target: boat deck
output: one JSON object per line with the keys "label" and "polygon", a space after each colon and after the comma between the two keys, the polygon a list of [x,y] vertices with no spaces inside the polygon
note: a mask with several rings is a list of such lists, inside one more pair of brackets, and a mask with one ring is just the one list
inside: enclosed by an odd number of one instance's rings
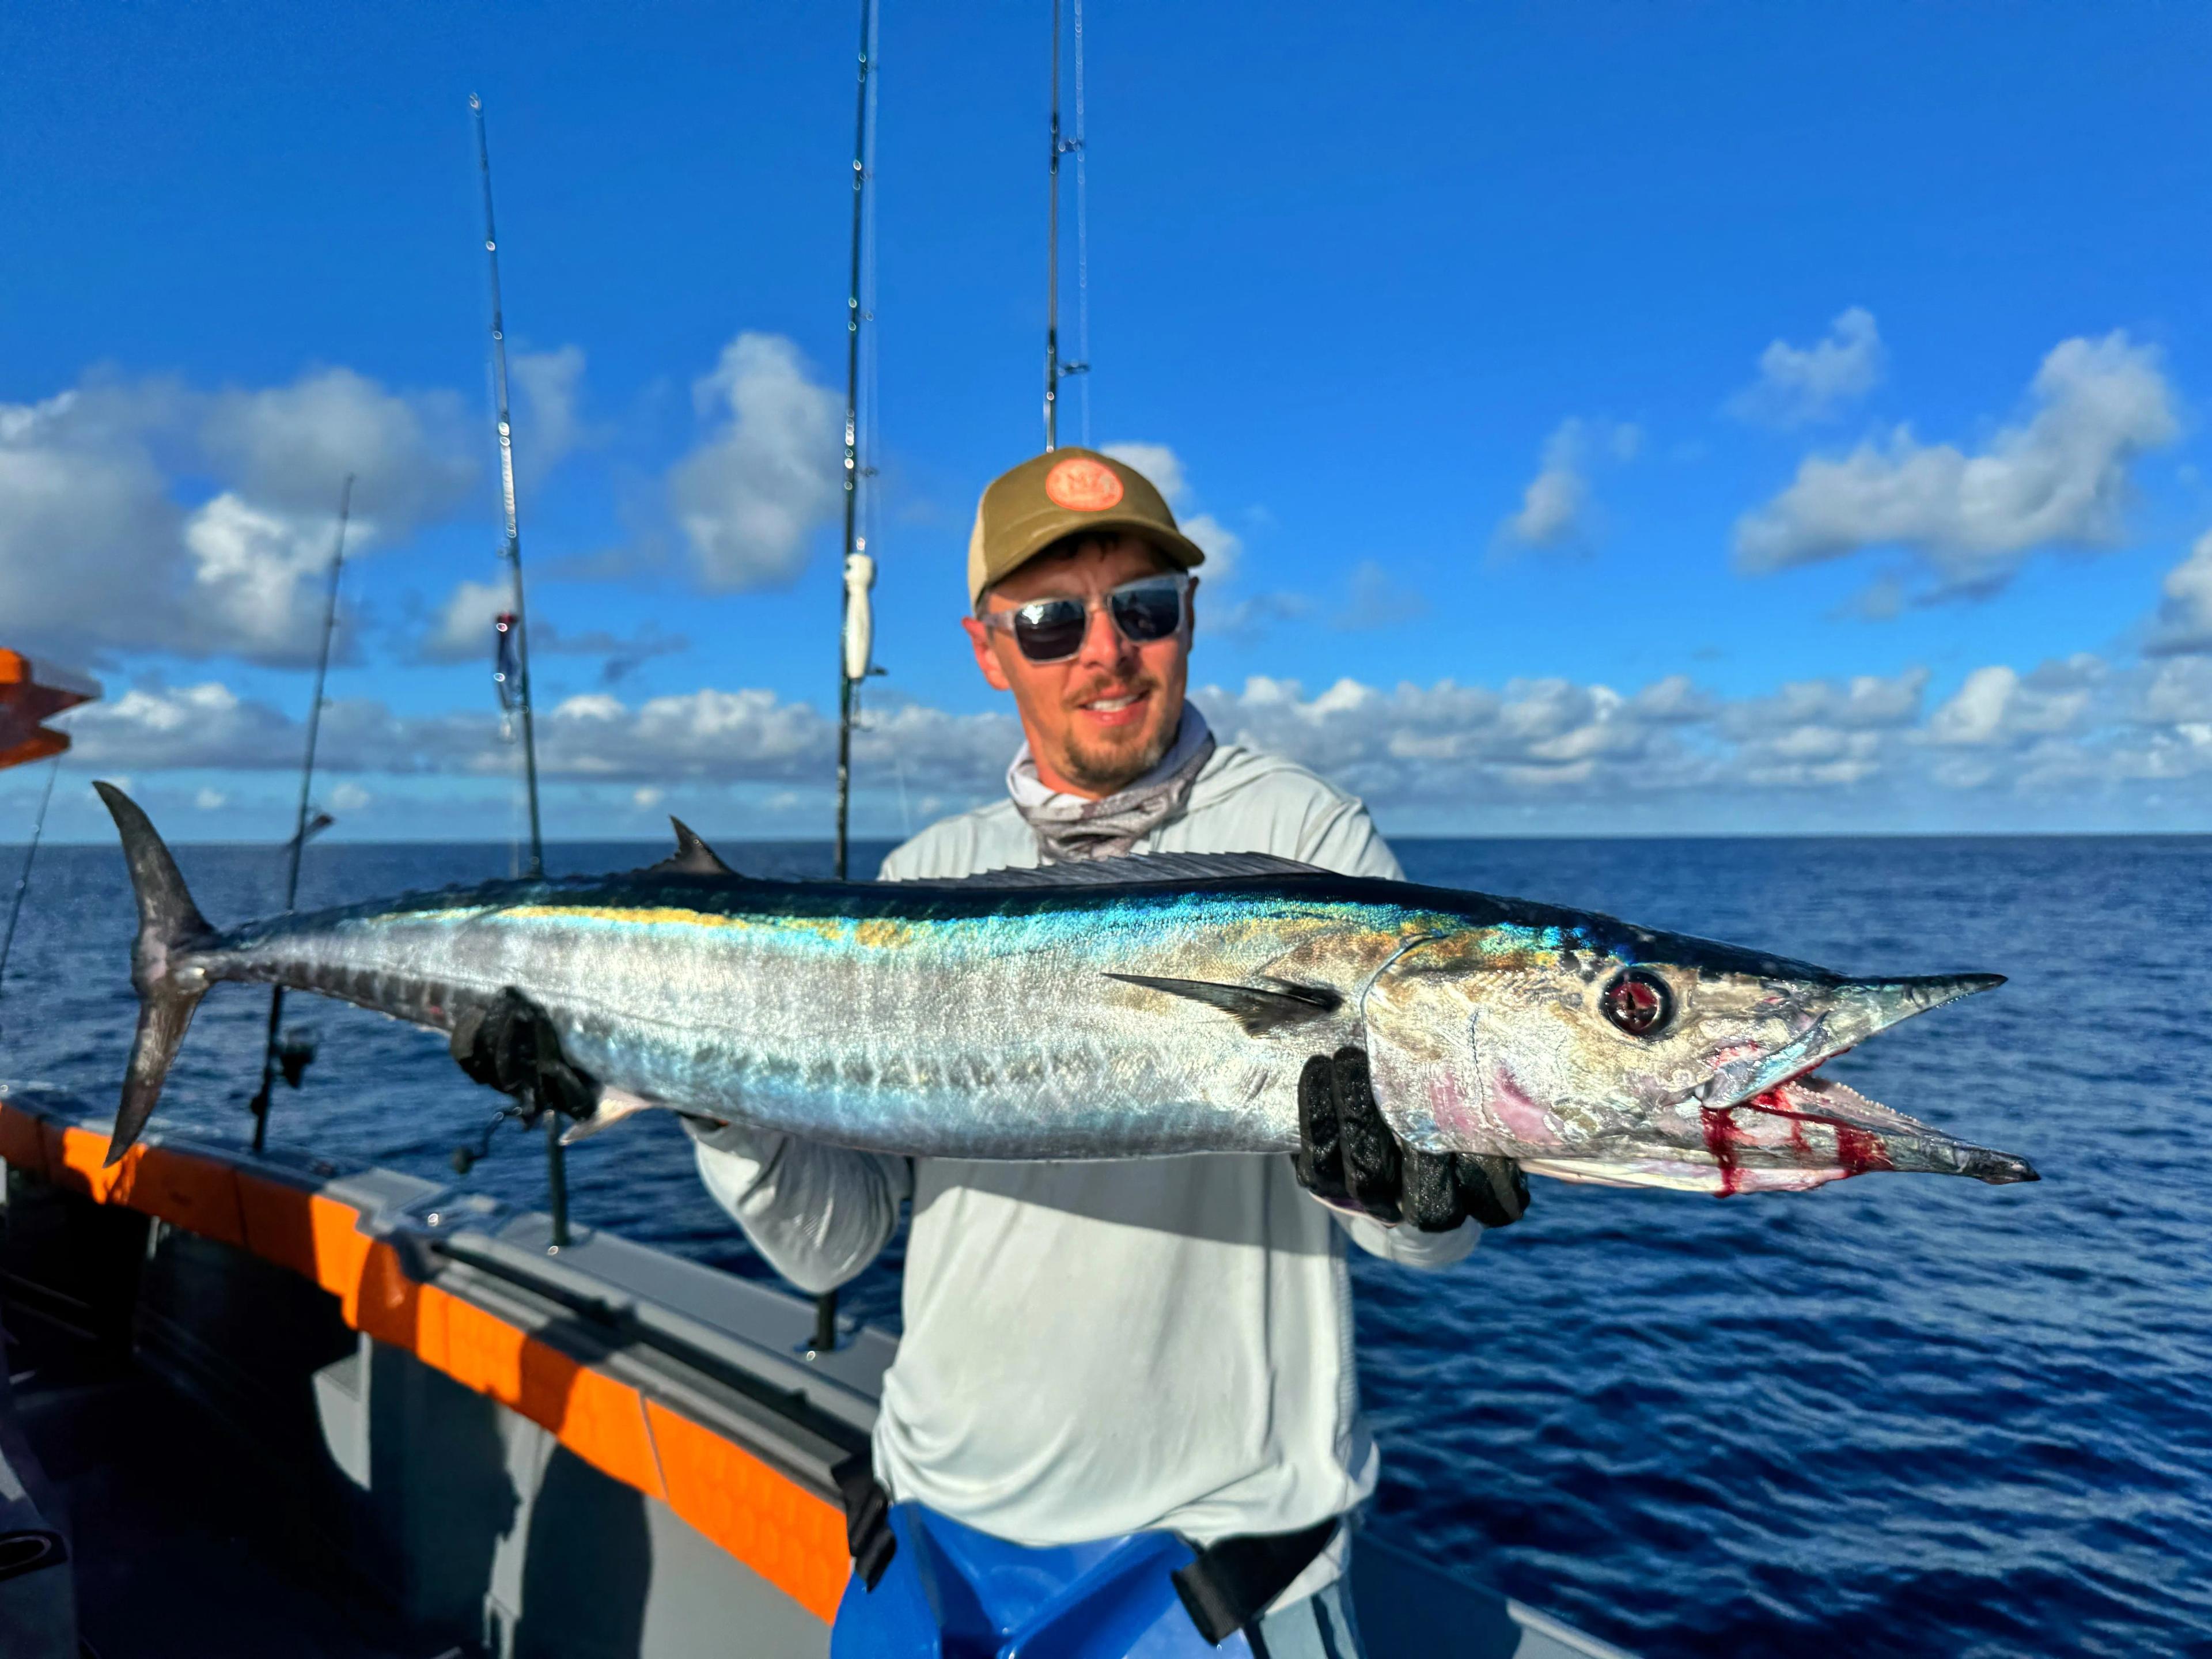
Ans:
{"label": "boat deck", "polygon": [[198,1654],[263,1659],[428,1659],[463,1651],[434,1630],[410,1629],[374,1591],[315,1547],[315,1534],[289,1528],[265,1501],[267,1487],[243,1470],[240,1449],[173,1389],[133,1366],[118,1370],[67,1352],[59,1343],[21,1338],[33,1322],[10,1319],[15,1417],[71,1533],[78,1626],[83,1643],[100,1659],[157,1659]]}

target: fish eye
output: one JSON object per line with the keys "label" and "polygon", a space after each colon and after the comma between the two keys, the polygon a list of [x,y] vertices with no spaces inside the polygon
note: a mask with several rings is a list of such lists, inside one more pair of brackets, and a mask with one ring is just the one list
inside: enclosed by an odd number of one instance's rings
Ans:
{"label": "fish eye", "polygon": [[1615,977],[1601,994],[1601,1006],[1607,1018],[1623,1032],[1643,1039],[1662,1035],[1673,1020],[1674,999],[1665,981],[1655,972],[1639,968],[1630,968]]}

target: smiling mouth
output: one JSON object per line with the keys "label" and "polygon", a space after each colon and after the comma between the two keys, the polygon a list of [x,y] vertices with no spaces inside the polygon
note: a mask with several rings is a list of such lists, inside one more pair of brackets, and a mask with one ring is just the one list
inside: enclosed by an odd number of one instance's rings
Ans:
{"label": "smiling mouth", "polygon": [[1075,704],[1075,712],[1100,725],[1116,727],[1133,726],[1140,720],[1152,694],[1148,688],[1092,698]]}

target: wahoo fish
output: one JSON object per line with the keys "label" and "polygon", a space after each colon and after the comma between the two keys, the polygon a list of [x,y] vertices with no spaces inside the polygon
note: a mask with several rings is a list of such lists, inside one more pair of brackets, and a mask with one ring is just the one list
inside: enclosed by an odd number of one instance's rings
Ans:
{"label": "wahoo fish", "polygon": [[1287,1153],[1300,1145],[1297,1079],[1307,1057],[1355,1044],[1367,1053],[1378,1108],[1405,1143],[1425,1151],[1510,1155],[1529,1171],[1567,1180],[1717,1193],[1801,1189],[1876,1170],[1967,1176],[1996,1184],[2038,1178],[2022,1158],[1961,1142],[1815,1073],[1820,1064],[1903,1019],[2002,982],[1995,974],[1871,980],[1568,908],[1337,873],[1256,855],[1151,855],[931,882],[778,882],[738,876],[679,822],[677,854],[645,870],[600,877],[501,881],[216,929],[199,914],[158,833],[127,796],[99,784],[122,836],[141,916],[132,976],[142,1006],[109,1158],[140,1134],[200,997],[222,980],[282,983],[451,1034],[516,989],[547,1012],[569,1061],[603,1091],[586,1130],[651,1105],[876,1152],[978,1159],[1109,1159],[1192,1153]]}

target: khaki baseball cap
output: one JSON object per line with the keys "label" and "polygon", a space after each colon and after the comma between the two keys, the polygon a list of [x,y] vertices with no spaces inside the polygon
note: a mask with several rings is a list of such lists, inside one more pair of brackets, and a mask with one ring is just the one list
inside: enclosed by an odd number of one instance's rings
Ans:
{"label": "khaki baseball cap", "polygon": [[1175,566],[1186,570],[1204,562],[1204,553],[1179,528],[1161,492],[1148,478],[1127,464],[1087,447],[1061,447],[1026,460],[992,482],[981,495],[970,544],[968,570],[971,604],[979,603],[984,591],[1060,538],[1075,533],[1130,532],[1149,539]]}

